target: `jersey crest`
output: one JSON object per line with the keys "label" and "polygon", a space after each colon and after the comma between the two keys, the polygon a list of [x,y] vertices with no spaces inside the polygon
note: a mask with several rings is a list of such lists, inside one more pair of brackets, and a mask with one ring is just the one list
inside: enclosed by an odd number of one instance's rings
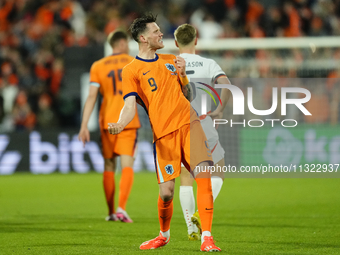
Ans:
{"label": "jersey crest", "polygon": [[176,70],[175,66],[171,64],[167,63],[165,65],[168,70],[172,72],[175,72]]}
{"label": "jersey crest", "polygon": [[170,175],[172,175],[174,172],[173,166],[170,164],[169,164],[165,166],[166,173]]}

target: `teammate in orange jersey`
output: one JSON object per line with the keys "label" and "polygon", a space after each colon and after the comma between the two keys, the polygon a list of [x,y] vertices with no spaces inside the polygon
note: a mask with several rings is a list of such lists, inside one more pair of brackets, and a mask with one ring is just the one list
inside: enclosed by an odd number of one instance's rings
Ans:
{"label": "teammate in orange jersey", "polygon": [[[213,199],[212,195],[210,173],[197,171],[197,166],[208,168],[212,163],[212,157],[202,128],[196,112],[192,108],[189,101],[192,97],[192,91],[185,73],[185,62],[183,58],[168,54],[156,54],[156,50],[163,48],[162,33],[156,22],[156,17],[149,14],[135,20],[130,27],[133,38],[139,45],[139,52],[135,59],[123,69],[123,81],[124,85],[123,92],[125,103],[117,123],[109,123],[109,130],[110,134],[118,134],[124,130],[135,114],[136,108],[136,102],[140,103],[148,113],[154,136],[154,156],[159,188],[158,209],[160,228],[159,236],[140,245],[141,250],[160,248],[170,241],[170,223],[173,212],[173,199],[175,183],[175,178],[179,176],[181,171],[181,161],[194,174],[197,185],[197,198],[198,208],[201,218],[202,228],[201,251],[221,251],[214,243],[211,233],[211,229],[213,214]],[[190,154],[190,145],[195,152]],[[190,136],[194,138],[190,140]]]}
{"label": "teammate in orange jersey", "polygon": [[[137,130],[140,126],[137,112],[132,116],[131,121],[126,127],[124,131],[116,136],[109,135],[108,130],[108,123],[117,121],[119,117],[119,111],[124,107],[122,77],[122,70],[125,65],[131,62],[133,58],[128,55],[128,36],[122,31],[117,31],[111,33],[108,37],[108,41],[114,51],[111,56],[105,57],[97,61],[92,65],[90,73],[90,88],[89,95],[85,104],[83,112],[83,117],[78,137],[84,144],[90,140],[90,135],[87,126],[88,122],[98,95],[98,91],[102,94],[103,100],[101,105],[99,122],[101,134],[102,152],[104,159],[104,167],[103,182],[106,199],[109,211],[108,217],[105,217],[107,221],[119,221],[131,223],[132,221],[125,210],[126,204],[132,187],[134,174],[132,169],[134,160],[134,155],[137,139]],[[115,184],[115,179],[116,157],[120,156],[122,172],[119,190],[119,206],[116,212],[114,206]]]}

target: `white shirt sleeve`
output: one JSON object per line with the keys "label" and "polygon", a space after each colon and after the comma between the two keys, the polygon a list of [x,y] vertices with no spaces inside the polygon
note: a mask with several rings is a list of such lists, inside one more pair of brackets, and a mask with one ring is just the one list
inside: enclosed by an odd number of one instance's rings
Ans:
{"label": "white shirt sleeve", "polygon": [[215,61],[211,59],[210,66],[210,72],[212,80],[212,84],[214,84],[216,79],[220,76],[225,75],[226,75],[224,71],[221,68]]}

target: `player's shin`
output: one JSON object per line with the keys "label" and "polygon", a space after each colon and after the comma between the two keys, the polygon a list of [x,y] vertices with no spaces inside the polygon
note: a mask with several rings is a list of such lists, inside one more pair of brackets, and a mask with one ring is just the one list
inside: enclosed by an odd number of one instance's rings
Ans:
{"label": "player's shin", "polygon": [[192,186],[180,186],[180,192],[179,190],[180,196],[180,202],[185,220],[188,230],[188,234],[190,234],[193,232],[197,232],[197,227],[192,223],[191,218],[192,216],[195,212],[195,200]]}
{"label": "player's shin", "polygon": [[192,240],[197,238],[192,238],[198,233],[198,229],[191,219],[192,216],[195,212],[195,199],[193,189],[193,183],[194,179],[186,168],[182,167],[181,172],[180,178],[181,184],[180,188],[179,193],[180,202],[187,228],[189,240]]}
{"label": "player's shin", "polygon": [[212,189],[213,195],[213,200],[214,202],[217,197],[222,187],[223,183],[223,182],[222,178],[218,177],[219,176],[215,176],[211,178]]}
{"label": "player's shin", "polygon": [[119,207],[123,209],[124,210],[126,210],[126,204],[132,187],[134,175],[133,169],[130,167],[125,167],[122,169],[122,173],[120,182],[119,201]]}
{"label": "player's shin", "polygon": [[205,236],[210,236],[211,234],[211,229],[213,217],[213,199],[212,192],[210,175],[207,175],[207,173],[201,173],[197,175],[195,179],[197,184],[197,204],[198,210],[201,220],[202,234],[202,238]]}
{"label": "player's shin", "polygon": [[220,170],[226,165],[225,164],[224,159],[223,157],[220,161],[215,164],[215,169],[221,169],[213,173],[212,172],[212,176],[211,180],[212,186],[213,197],[214,203],[216,199],[221,190],[223,184],[224,176],[224,172]]}
{"label": "player's shin", "polygon": [[103,176],[103,184],[106,200],[109,211],[109,215],[115,213],[114,208],[114,203],[115,185],[114,172],[112,171],[104,171]]}
{"label": "player's shin", "polygon": [[170,201],[164,202],[161,197],[160,195],[158,198],[158,212],[160,227],[161,232],[164,237],[169,238],[170,236],[170,224],[173,212],[173,199],[169,200]]}

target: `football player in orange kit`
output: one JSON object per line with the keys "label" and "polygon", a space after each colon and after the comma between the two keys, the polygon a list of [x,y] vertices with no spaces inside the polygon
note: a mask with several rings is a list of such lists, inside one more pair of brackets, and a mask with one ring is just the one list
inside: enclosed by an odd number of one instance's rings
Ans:
{"label": "football player in orange kit", "polygon": [[[119,221],[131,223],[132,221],[125,210],[126,204],[132,187],[134,174],[132,169],[134,160],[134,155],[137,139],[137,130],[140,126],[137,112],[132,116],[132,120],[120,134],[116,136],[109,135],[108,130],[108,122],[117,122],[119,117],[119,112],[124,105],[122,82],[122,70],[125,65],[131,62],[133,58],[128,55],[129,50],[128,45],[128,38],[125,32],[121,31],[114,31],[108,37],[108,41],[113,50],[113,54],[103,58],[93,63],[90,72],[90,89],[88,97],[84,107],[81,128],[79,132],[79,138],[84,144],[90,140],[90,134],[87,125],[99,92],[100,92],[103,98],[100,110],[100,115],[99,120],[101,136],[102,152],[104,159],[104,167],[103,180],[104,190],[108,207],[108,214],[107,221]],[[122,172],[119,189],[119,204],[116,212],[114,207],[116,156],[120,156]]]}
{"label": "football player in orange kit", "polygon": [[[192,108],[189,101],[192,97],[191,87],[185,73],[185,62],[183,58],[168,54],[156,54],[156,50],[163,48],[162,33],[156,22],[156,17],[150,14],[134,20],[130,28],[133,38],[139,45],[139,52],[135,59],[123,69],[123,92],[125,103],[117,123],[109,123],[109,130],[110,134],[118,134],[123,131],[133,118],[136,110],[136,102],[140,103],[148,113],[154,136],[154,154],[157,177],[159,185],[158,211],[160,227],[159,236],[140,245],[140,249],[144,250],[158,248],[167,244],[170,239],[170,223],[173,212],[173,199],[175,183],[175,178],[179,176],[181,171],[181,161],[192,173],[200,169],[212,165],[212,157],[202,128],[196,112]],[[202,231],[201,246],[201,251],[221,251],[214,243],[211,231],[213,212],[213,201],[210,175],[209,171],[205,172],[197,171],[195,177],[197,184],[197,202],[201,220]],[[190,154],[190,145],[194,152]]]}

